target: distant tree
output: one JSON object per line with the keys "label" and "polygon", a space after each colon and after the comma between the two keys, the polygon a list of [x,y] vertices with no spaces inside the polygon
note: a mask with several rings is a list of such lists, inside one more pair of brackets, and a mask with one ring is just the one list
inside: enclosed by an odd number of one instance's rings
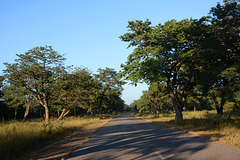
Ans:
{"label": "distant tree", "polygon": [[167,112],[169,111],[172,104],[170,103],[169,105],[168,101],[170,98],[170,97],[167,90],[166,86],[167,85],[163,83],[157,84],[158,83],[154,83],[150,85],[148,91],[148,97],[150,104],[154,106],[154,109],[157,114],[159,114],[161,112]]}
{"label": "distant tree", "polygon": [[107,67],[104,69],[98,69],[98,74],[95,74],[95,79],[98,81],[99,85],[99,89],[96,94],[96,103],[98,107],[98,109],[100,113],[105,109],[110,109],[110,107],[114,107],[111,109],[114,109],[116,104],[122,104],[122,108],[124,108],[124,103],[120,98],[120,96],[123,90],[122,85],[124,85],[126,83],[118,78],[118,74],[114,69],[108,68]]}
{"label": "distant tree", "polygon": [[128,106],[130,107],[132,112],[138,112],[137,105],[137,101],[139,100],[135,100]]}
{"label": "distant tree", "polygon": [[2,90],[4,78],[3,76],[0,76],[0,100],[3,95],[2,92]]}
{"label": "distant tree", "polygon": [[138,112],[141,113],[148,113],[153,112],[153,109],[151,103],[149,101],[149,97],[147,89],[146,91],[144,91],[143,90],[142,95],[138,100],[134,101],[135,104]]}
{"label": "distant tree", "polygon": [[56,92],[55,85],[59,77],[64,70],[63,63],[65,59],[63,56],[54,51],[50,45],[45,47],[36,47],[30,50],[24,54],[17,54],[18,58],[15,63],[10,64],[8,63],[4,63],[6,67],[4,71],[7,83],[12,84],[19,88],[24,88],[24,92],[27,92],[28,95],[33,97],[36,101],[44,107],[45,111],[45,123],[48,124],[50,119],[49,115],[50,111],[50,105],[51,99]]}
{"label": "distant tree", "polygon": [[12,84],[11,84],[3,87],[3,94],[2,98],[4,99],[4,103],[6,104],[10,107],[14,108],[15,112],[14,116],[14,120],[16,120],[17,116],[17,110],[23,107],[25,108],[25,112],[24,116],[23,121],[25,121],[28,115],[31,105],[33,105],[33,98],[27,95],[25,89],[21,87],[18,87]]}
{"label": "distant tree", "polygon": [[131,111],[131,107],[129,105],[125,104],[124,107],[124,111],[126,112],[130,112]]}

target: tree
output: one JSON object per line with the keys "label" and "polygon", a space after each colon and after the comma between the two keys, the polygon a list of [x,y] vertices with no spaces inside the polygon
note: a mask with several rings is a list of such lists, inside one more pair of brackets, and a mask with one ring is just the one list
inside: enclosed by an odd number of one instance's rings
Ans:
{"label": "tree", "polygon": [[126,83],[118,78],[118,74],[114,69],[108,68],[107,67],[104,69],[98,69],[98,74],[95,74],[95,80],[97,80],[99,84],[99,89],[96,94],[96,103],[99,111],[102,112],[102,110],[107,108],[114,107],[117,103],[119,106],[119,104],[123,105],[122,108],[124,107],[124,104],[121,99],[120,96],[123,89],[122,86],[123,85]]}
{"label": "tree", "polygon": [[2,95],[2,90],[4,78],[3,76],[0,76],[0,98],[1,98],[3,94]]}
{"label": "tree", "polygon": [[89,110],[92,106],[91,104],[94,92],[95,88],[96,90],[96,85],[97,85],[90,72],[86,68],[80,69],[82,68],[75,68],[74,70],[70,69],[69,73],[66,72],[61,79],[58,80],[56,88],[58,88],[59,92],[59,93],[55,95],[55,107],[57,104],[57,109],[61,109],[62,111],[61,115],[59,116],[58,120],[60,120],[70,112],[70,110],[79,107]]}
{"label": "tree", "polygon": [[127,27],[129,32],[120,37],[121,40],[125,42],[130,42],[129,47],[135,47],[133,53],[129,55],[127,63],[121,65],[122,70],[120,72],[120,76],[131,81],[135,83],[143,81],[149,83],[159,83],[164,81],[167,85],[168,91],[173,103],[173,107],[176,113],[175,120],[176,123],[183,119],[182,112],[183,106],[181,102],[184,98],[179,98],[181,94],[185,97],[187,93],[185,92],[186,88],[185,86],[191,82],[194,77],[193,71],[191,71],[195,69],[194,61],[196,60],[195,53],[195,47],[196,45],[193,40],[190,33],[197,29],[193,20],[183,20],[178,22],[174,20],[169,21],[162,25],[160,24],[155,27],[151,26],[151,22],[149,20],[143,21],[138,20],[136,21],[130,21]]}
{"label": "tree", "polygon": [[234,92],[238,91],[239,89],[238,85],[240,81],[239,73],[240,69],[240,51],[239,53],[240,39],[239,29],[240,23],[240,11],[239,4],[235,1],[225,1],[224,5],[219,4],[211,9],[209,16],[201,18],[198,23],[200,23],[199,28],[205,28],[202,34],[204,35],[202,39],[198,42],[200,46],[201,63],[199,63],[202,67],[202,72],[199,76],[202,87],[202,91],[208,91],[212,97],[214,101],[216,110],[219,115],[223,115],[223,107],[227,101],[234,101]]}
{"label": "tree", "polygon": [[30,50],[24,54],[17,54],[18,58],[15,63],[11,64],[7,63],[3,63],[6,65],[6,69],[4,71],[7,82],[15,86],[24,88],[24,92],[27,92],[28,95],[33,97],[36,101],[44,107],[45,111],[45,123],[48,124],[50,119],[49,115],[50,111],[50,105],[51,99],[56,91],[55,86],[56,82],[63,71],[64,71],[63,62],[66,59],[55,51],[54,51],[51,46],[47,46],[43,47],[36,47]]}
{"label": "tree", "polygon": [[16,120],[17,116],[17,110],[25,104],[27,97],[25,97],[26,95],[23,88],[17,87],[16,86],[12,84],[13,85],[8,85],[4,86],[2,90],[3,94],[2,98],[4,99],[4,103],[13,108],[14,108],[14,120]]}
{"label": "tree", "polygon": [[151,105],[153,105],[156,113],[159,114],[161,112],[168,112],[170,107],[169,103],[167,102],[170,97],[169,96],[166,86],[167,85],[163,83],[157,84],[158,83],[155,83],[151,84],[148,90],[148,99]]}

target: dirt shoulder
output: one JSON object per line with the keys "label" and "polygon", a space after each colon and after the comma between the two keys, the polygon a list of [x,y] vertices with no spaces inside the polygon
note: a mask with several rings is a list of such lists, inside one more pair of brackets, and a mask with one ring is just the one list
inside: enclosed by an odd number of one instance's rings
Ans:
{"label": "dirt shoulder", "polygon": [[85,127],[84,130],[85,131],[74,132],[73,134],[69,135],[64,138],[60,140],[50,144],[46,146],[35,152],[31,153],[28,159],[33,160],[38,160],[65,159],[70,153],[78,148],[85,142],[98,130],[107,123],[110,119],[106,119],[108,120],[104,120],[100,123],[95,125]]}

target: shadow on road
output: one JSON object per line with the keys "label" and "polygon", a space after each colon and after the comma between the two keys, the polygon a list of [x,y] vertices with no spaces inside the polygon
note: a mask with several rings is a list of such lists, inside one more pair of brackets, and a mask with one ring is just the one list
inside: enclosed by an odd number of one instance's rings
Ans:
{"label": "shadow on road", "polygon": [[165,127],[150,123],[140,119],[138,119],[129,115],[123,115],[116,118],[111,121],[105,126],[83,146],[71,155],[70,159],[112,159],[163,159],[163,157],[166,159],[186,159],[181,157],[188,155],[193,155],[207,148],[212,141],[178,131]]}

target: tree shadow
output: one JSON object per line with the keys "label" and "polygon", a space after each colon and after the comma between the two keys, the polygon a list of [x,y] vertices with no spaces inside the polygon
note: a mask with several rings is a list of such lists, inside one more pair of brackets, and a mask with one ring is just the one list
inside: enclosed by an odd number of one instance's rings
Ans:
{"label": "tree shadow", "polygon": [[124,115],[119,117],[112,120],[105,126],[94,136],[84,145],[72,154],[69,158],[73,160],[74,159],[94,159],[98,160],[103,159],[154,159],[159,158],[158,154],[168,159],[184,159],[186,155],[190,157],[194,155],[198,155],[201,154],[201,151],[206,149],[212,141],[199,137],[175,130],[166,127],[153,124],[149,122],[138,119],[129,115]]}

